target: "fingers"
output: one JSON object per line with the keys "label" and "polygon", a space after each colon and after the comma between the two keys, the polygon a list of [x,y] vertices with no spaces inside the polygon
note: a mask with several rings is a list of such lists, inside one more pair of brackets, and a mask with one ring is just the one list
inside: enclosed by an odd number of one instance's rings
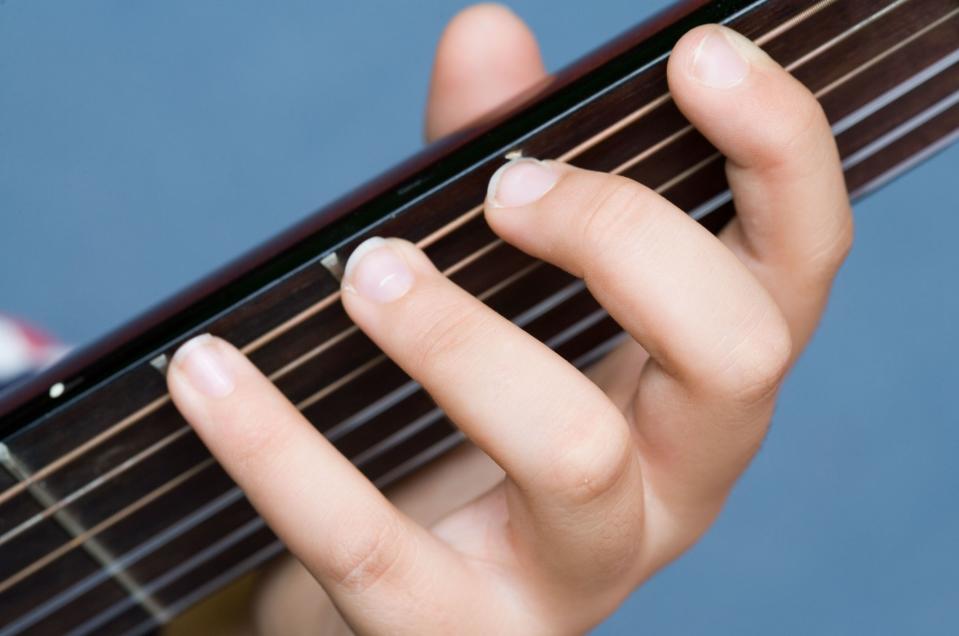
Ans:
{"label": "fingers", "polygon": [[718,500],[742,469],[763,434],[776,389],[789,359],[790,345],[786,324],[772,299],[732,252],[688,216],[652,191],[628,179],[592,172],[553,162],[543,163],[528,159],[511,161],[493,177],[486,205],[487,220],[499,235],[518,247],[584,278],[592,294],[653,358],[643,368],[631,411],[645,448],[644,469],[647,483],[659,481],[660,491],[692,501]]}
{"label": "fingers", "polygon": [[[457,560],[440,543],[393,508],[373,486],[311,426],[285,398],[243,355],[224,341],[202,335],[183,346],[174,357],[167,376],[171,395],[179,410],[276,533],[327,590],[351,624],[367,629],[387,629],[390,616],[409,602],[410,589],[417,589],[429,603],[450,601],[435,582],[444,578],[444,587],[457,585]],[[436,571],[444,572],[442,578],[431,574]]]}
{"label": "fingers", "polygon": [[690,392],[703,393],[712,390],[725,394],[741,394],[745,399],[768,391],[767,382],[775,377],[787,347],[779,327],[780,315],[768,295],[730,251],[683,212],[647,188],[625,178],[580,169],[560,163],[520,159],[505,165],[492,179],[486,206],[487,218],[494,230],[509,242],[584,279],[594,296],[670,375],[688,385]]}
{"label": "fingers", "polygon": [[446,28],[437,48],[427,106],[425,132],[427,140],[435,140],[467,125],[544,79],[546,75],[534,36],[520,19],[505,7],[494,4],[481,4],[466,9],[457,15]]}
{"label": "fingers", "polygon": [[678,42],[669,60],[668,79],[675,102],[696,128],[727,157],[727,173],[739,217],[724,231],[723,240],[740,256],[776,299],[788,319],[799,351],[812,332],[824,305],[832,278],[851,245],[852,221],[839,157],[826,117],[813,95],[750,41],[730,30],[715,26],[705,26],[693,30]]}
{"label": "fingers", "polygon": [[[545,563],[574,560],[581,565],[588,556],[583,533],[594,532],[596,512],[622,517],[624,525],[638,526],[642,499],[636,495],[639,469],[629,430],[621,414],[595,385],[551,350],[449,281],[411,244],[396,240],[371,239],[357,248],[348,261],[344,281],[343,303],[351,317],[385,352],[426,389],[454,422],[498,463],[517,486],[513,493],[523,506],[511,520],[512,524],[545,554]],[[628,491],[634,493],[629,504],[610,511],[608,502],[621,500]],[[521,519],[528,512],[528,526]]]}

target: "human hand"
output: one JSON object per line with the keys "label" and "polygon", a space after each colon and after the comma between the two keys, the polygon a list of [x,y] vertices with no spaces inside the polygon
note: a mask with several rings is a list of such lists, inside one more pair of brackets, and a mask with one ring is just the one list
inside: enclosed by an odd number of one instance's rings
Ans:
{"label": "human hand", "polygon": [[[356,323],[431,394],[461,428],[506,471],[506,479],[483,496],[426,530],[395,508],[325,441],[246,359],[223,341],[204,339],[181,349],[170,366],[169,383],[174,401],[268,522],[326,590],[354,630],[372,633],[416,633],[472,629],[478,632],[581,632],[603,619],[638,585],[692,544],[706,530],[764,435],[782,376],[815,327],[834,275],[851,242],[851,220],[837,152],[823,114],[810,94],[752,45],[707,26],[684,36],[669,62],[669,80],[674,99],[692,123],[730,159],[727,168],[739,215],[717,239],[653,192],[628,180],[552,163],[513,162],[495,179],[485,213],[492,228],[508,242],[584,278],[593,293],[633,338],[595,369],[595,384],[541,345],[443,278],[414,246],[396,240],[368,243],[349,260],[342,302]],[[495,65],[444,77],[442,44],[427,130],[439,135],[463,123],[464,105],[491,107],[515,87],[496,98]],[[523,83],[535,82],[541,67],[515,60],[508,65]],[[517,60],[539,61],[529,40],[516,50]],[[479,87],[472,100],[466,86]]]}

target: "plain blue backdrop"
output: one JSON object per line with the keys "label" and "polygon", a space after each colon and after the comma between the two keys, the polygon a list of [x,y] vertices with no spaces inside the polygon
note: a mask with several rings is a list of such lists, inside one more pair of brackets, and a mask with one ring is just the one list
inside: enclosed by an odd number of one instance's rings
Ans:
{"label": "plain blue backdrop", "polygon": [[[82,343],[98,336],[417,149],[432,49],[444,23],[464,3],[448,0],[343,3],[170,0],[165,2],[1,0],[0,22],[0,308],[33,319],[71,343]],[[956,400],[959,305],[957,294],[959,207],[954,189],[959,167],[959,148],[951,148],[857,206],[858,236],[821,329],[787,383],[769,438],[715,527],[697,547],[641,589],[596,633],[603,634],[941,634],[959,631],[959,407]],[[512,5],[538,32],[550,69],[565,64],[667,3],[515,1]]]}

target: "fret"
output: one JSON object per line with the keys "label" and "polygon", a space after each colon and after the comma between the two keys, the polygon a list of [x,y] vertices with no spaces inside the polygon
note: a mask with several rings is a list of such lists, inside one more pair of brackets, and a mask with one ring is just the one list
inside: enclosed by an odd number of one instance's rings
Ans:
{"label": "fret", "polygon": [[124,395],[127,399],[107,401],[101,405],[98,400],[78,400],[62,411],[47,417],[31,427],[6,440],[7,445],[34,473],[76,448],[78,442],[90,439],[107,427],[123,419],[131,413],[131,404],[141,405],[148,403],[165,392],[165,381],[151,367],[142,364],[117,378],[110,388]]}
{"label": "fret", "polygon": [[[4,535],[23,521],[32,517],[41,512],[42,508],[27,493],[12,499],[4,506],[0,515],[0,536]],[[0,493],[5,491],[17,484],[18,480],[0,465]]]}
{"label": "fret", "polygon": [[71,552],[63,557],[59,567],[45,569],[29,578],[30,585],[21,585],[3,594],[0,600],[0,611],[6,620],[0,627],[0,636],[9,636],[20,633],[27,629],[33,634],[63,634],[73,627],[96,616],[118,603],[130,603],[130,613],[135,618],[130,622],[141,622],[153,619],[138,603],[131,603],[127,591],[109,577],[97,586],[94,594],[89,594],[81,598],[71,599],[61,605],[53,612],[37,612],[43,607],[38,603],[37,590],[43,590],[43,598],[55,598],[66,591],[82,576],[98,572],[99,566],[82,552]]}
{"label": "fret", "polygon": [[[114,558],[110,550],[95,536],[86,536],[87,530],[82,520],[77,518],[72,511],[58,505],[60,498],[49,491],[43,482],[31,484],[27,492],[35,499],[37,503],[51,513],[45,520],[49,522],[46,528],[40,527],[41,532],[49,529],[49,525],[55,523],[66,533],[71,541],[80,541],[79,546],[86,554],[102,568],[110,568],[114,562]],[[131,598],[154,618],[161,621],[165,619],[164,610],[142,587],[136,579],[123,569],[116,569],[111,576],[125,592]],[[0,443],[0,463],[9,474],[21,482],[30,478],[30,472],[21,461],[4,446]],[[26,557],[31,559],[18,573],[29,569],[32,563],[42,559],[44,554],[30,556],[30,550],[25,550],[18,555],[22,561]],[[38,547],[44,544],[36,541],[34,534],[33,541],[28,547]],[[30,539],[31,535],[27,534],[25,538]]]}
{"label": "fret", "polygon": [[[422,241],[428,256],[456,282],[526,329],[578,365],[587,364],[622,339],[621,329],[570,276],[500,243],[477,211],[489,177],[507,149],[521,148],[527,155],[568,158],[585,167],[618,170],[657,189],[715,233],[733,215],[721,159],[701,135],[689,129],[666,93],[662,53],[688,23],[646,46],[644,55],[657,61],[618,83],[611,80],[629,69],[608,65],[604,82],[526,110],[527,128],[507,125],[468,164],[452,156],[431,176],[399,189],[414,194],[370,198],[348,229],[326,230],[292,247],[278,240],[263,252],[284,253],[275,269],[263,268],[220,293],[219,313],[208,319],[188,312],[176,338],[159,341],[134,364],[4,440],[36,480],[28,490],[0,472],[0,534],[14,532],[44,510],[32,497],[40,486],[59,507],[0,546],[0,582],[49,554],[54,556],[0,593],[0,616],[25,618],[0,629],[0,636],[28,627],[59,632],[80,625],[80,633],[114,633],[149,628],[281,550],[279,543],[166,400],[163,378],[148,362],[159,353],[169,354],[188,332],[210,330],[248,348],[250,357],[377,485],[383,487],[461,441],[462,436],[427,395],[350,323],[336,297],[337,281],[319,261],[333,246],[341,256],[371,232]],[[835,127],[852,194],[862,194],[956,135],[959,119],[955,98],[959,20],[954,0],[772,1],[755,4],[732,21],[737,29],[756,39],[816,92]],[[111,557],[99,565],[57,521],[59,511],[70,515]],[[141,591],[132,594],[115,580],[119,572],[131,577]],[[329,223],[350,208],[341,204],[315,223]],[[157,600],[152,618],[138,602],[145,596]]]}
{"label": "fret", "polygon": [[[244,553],[259,547],[249,539],[254,538],[262,544],[272,542],[275,538],[248,505],[244,506],[242,500],[237,504],[226,507],[219,514],[220,523],[216,528],[209,523],[197,526],[190,537],[180,536],[167,543],[162,554],[152,554],[152,569],[150,558],[139,560],[135,566],[137,576],[149,581],[145,587],[148,593],[160,599],[166,599],[165,587],[195,569],[194,564],[206,562],[222,571],[225,559],[237,560],[237,551]],[[127,598],[116,602],[74,628],[76,634],[99,633],[103,629],[110,629],[119,620],[127,623],[130,612],[134,607],[133,599]],[[224,525],[233,529],[226,533],[221,532]],[[183,540],[191,538],[192,549]],[[205,545],[205,549],[197,550],[196,544]],[[177,564],[170,568],[170,562]],[[159,621],[150,619],[156,625]]]}

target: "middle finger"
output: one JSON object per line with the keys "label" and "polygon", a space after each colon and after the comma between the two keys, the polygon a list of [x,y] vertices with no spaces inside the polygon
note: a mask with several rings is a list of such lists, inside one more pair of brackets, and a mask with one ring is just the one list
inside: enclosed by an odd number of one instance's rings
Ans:
{"label": "middle finger", "polygon": [[640,485],[638,456],[623,415],[596,386],[560,356],[444,277],[416,247],[401,240],[370,239],[355,250],[348,262],[344,278],[344,306],[355,322],[414,379],[419,381],[451,419],[505,470],[511,481],[511,525],[530,540],[524,544],[543,553],[537,556],[559,555],[565,564],[582,561],[584,537],[594,530],[598,511],[609,512],[611,500],[630,502],[611,511],[631,527],[638,527],[641,516],[641,496],[624,497]]}

